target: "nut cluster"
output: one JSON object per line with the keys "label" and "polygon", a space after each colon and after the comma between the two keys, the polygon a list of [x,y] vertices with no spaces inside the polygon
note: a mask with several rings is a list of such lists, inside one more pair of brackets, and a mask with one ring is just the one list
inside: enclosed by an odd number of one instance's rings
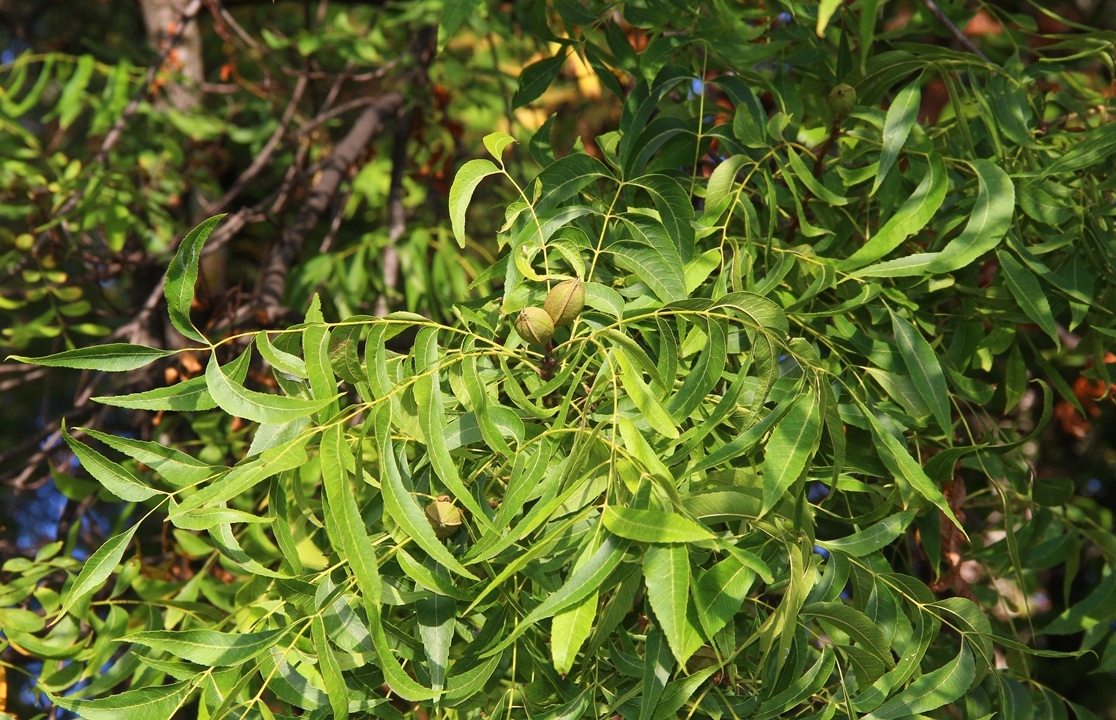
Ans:
{"label": "nut cluster", "polygon": [[559,283],[551,289],[542,308],[534,307],[527,307],[520,312],[515,321],[515,328],[518,334],[529,343],[541,347],[546,346],[552,338],[555,328],[570,324],[584,309],[585,292],[584,285],[580,279],[571,279]]}

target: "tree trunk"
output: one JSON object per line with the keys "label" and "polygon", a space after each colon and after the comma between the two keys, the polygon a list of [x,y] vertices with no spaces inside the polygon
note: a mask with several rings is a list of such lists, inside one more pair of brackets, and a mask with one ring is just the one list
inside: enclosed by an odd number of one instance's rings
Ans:
{"label": "tree trunk", "polygon": [[[182,81],[167,82],[166,87],[167,96],[172,106],[180,111],[189,111],[199,103],[199,90],[204,74],[200,31],[196,21],[190,23],[177,46],[168,56],[167,65]],[[162,48],[168,36],[182,19],[184,10],[190,0],[139,0],[149,41],[156,50]]]}

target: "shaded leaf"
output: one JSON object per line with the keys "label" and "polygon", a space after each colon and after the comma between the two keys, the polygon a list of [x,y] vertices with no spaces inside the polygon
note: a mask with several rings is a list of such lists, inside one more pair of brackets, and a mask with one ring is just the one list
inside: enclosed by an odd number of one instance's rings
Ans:
{"label": "shaded leaf", "polygon": [[1049,336],[1053,339],[1056,344],[1061,344],[1049,302],[1034,274],[1006,252],[998,250],[997,254],[1007,287],[1025,313]]}
{"label": "shaded leaf", "polygon": [[892,325],[900,354],[919,394],[929,407],[940,427],[947,435],[951,434],[952,425],[948,391],[944,374],[933,349],[918,330],[908,322],[890,310]]}
{"label": "shaded leaf", "polygon": [[972,655],[966,643],[962,641],[961,650],[956,658],[942,667],[925,674],[910,684],[905,690],[889,699],[869,714],[864,716],[863,720],[890,720],[927,712],[943,706],[961,697],[969,688],[975,676],[975,667]]}
{"label": "shaded leaf", "polygon": [[761,514],[766,513],[781,499],[786,491],[805,472],[809,461],[816,451],[821,437],[822,412],[813,387],[808,387],[801,393],[775,427],[765,447],[763,469],[763,504]]}
{"label": "shaded leaf", "polygon": [[893,101],[886,114],[883,132],[883,141],[877,175],[870,193],[874,195],[895,162],[916,120],[921,100],[921,92],[917,84],[912,83],[900,90]]}
{"label": "shaded leaf", "polygon": [[519,78],[519,86],[512,98],[512,107],[517,108],[530,103],[537,99],[543,94],[558,75],[565,61],[565,53],[561,51],[558,55],[535,62],[523,69]]}

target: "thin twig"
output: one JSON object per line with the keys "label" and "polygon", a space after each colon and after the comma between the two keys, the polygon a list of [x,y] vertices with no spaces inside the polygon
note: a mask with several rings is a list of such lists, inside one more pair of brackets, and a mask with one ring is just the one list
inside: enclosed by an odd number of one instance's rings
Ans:
{"label": "thin twig", "polygon": [[312,120],[306,123],[299,128],[296,135],[301,137],[310,133],[322,125],[352,110],[366,107],[377,102],[378,98],[374,97],[361,97],[347,101],[324,113],[320,114]]}
{"label": "thin twig", "polygon": [[304,93],[308,83],[306,76],[302,74],[297,81],[290,100],[283,113],[276,129],[247,169],[241,174],[230,189],[216,202],[206,207],[203,214],[208,216],[220,213],[248,186],[270,162],[282,139],[287,132],[287,127],[291,120]]}
{"label": "thin twig", "polygon": [[322,214],[332,201],[342,181],[347,175],[350,167],[365,150],[373,137],[381,131],[385,118],[397,113],[404,103],[404,96],[396,91],[379,97],[379,102],[366,109],[357,119],[347,135],[341,140],[317,177],[301,209],[292,222],[284,227],[278,243],[273,247],[260,276],[258,298],[258,307],[271,318],[280,315],[290,269],[301,254],[306,237],[313,229]]}
{"label": "thin twig", "polygon": [[924,5],[942,24],[946,26],[955,39],[964,47],[985,62],[991,64],[989,59],[949,18],[938,6],[933,0],[923,0]]}

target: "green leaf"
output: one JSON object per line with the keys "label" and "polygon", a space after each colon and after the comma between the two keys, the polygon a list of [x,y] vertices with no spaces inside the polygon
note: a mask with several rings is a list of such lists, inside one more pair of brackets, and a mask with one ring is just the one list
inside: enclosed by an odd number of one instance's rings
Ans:
{"label": "green leaf", "polygon": [[272,523],[272,518],[234,509],[219,506],[195,509],[177,514],[172,521],[175,527],[186,530],[211,530],[220,525],[228,525],[236,523]]}
{"label": "green leaf", "polygon": [[821,0],[818,9],[818,17],[815,30],[816,34],[819,38],[824,37],[826,28],[833,15],[842,3],[841,0]]}
{"label": "green leaf", "polygon": [[307,316],[308,327],[304,330],[303,343],[311,399],[327,403],[315,411],[318,422],[323,425],[339,410],[338,387],[329,356],[330,340],[330,330],[325,326],[320,313],[320,297],[315,294]]}
{"label": "green leaf", "polygon": [[156,442],[135,440],[112,435],[89,428],[81,428],[85,434],[101,442],[149,467],[172,485],[179,488],[197,484],[217,473],[220,469],[204,463],[172,447],[168,447]]}
{"label": "green leaf", "polygon": [[[949,615],[950,619],[942,618],[973,648],[974,660],[982,664],[984,668],[991,670],[996,666],[992,642],[994,637],[990,621],[984,610],[973,601],[962,597],[954,597],[934,602],[929,607]],[[1002,641],[1010,648],[1013,641],[1004,639]]]}
{"label": "green leaf", "polygon": [[751,568],[745,566],[736,558],[730,556],[707,570],[702,571],[697,575],[693,588],[693,595],[699,620],[707,637],[714,637],[739,611],[754,581],[756,574]]}
{"label": "green leaf", "polygon": [[440,359],[436,328],[423,328],[417,335],[414,352],[416,376],[413,387],[415,401],[418,407],[419,425],[426,443],[426,454],[438,478],[460,503],[471,512],[474,520],[495,531],[478,501],[464,484],[447,446],[445,432],[448,423],[444,408],[439,371]]}
{"label": "green leaf", "polygon": [[513,137],[503,132],[498,131],[487,134],[482,140],[485,147],[497,162],[502,160],[503,152],[507,146],[516,142]]}
{"label": "green leaf", "polygon": [[[751,158],[743,154],[734,155],[717,165],[710,176],[706,188],[705,202],[707,207],[715,206],[732,193],[736,183],[736,175],[745,164],[753,162]],[[744,110],[738,109],[738,113]]]}
{"label": "green leaf", "polygon": [[481,4],[481,0],[444,0],[438,26],[438,38],[437,42],[439,52],[445,48],[446,44],[466,19],[475,13]]}
{"label": "green leaf", "polygon": [[644,510],[610,505],[604,509],[602,520],[606,528],[615,535],[640,542],[655,543],[687,543],[713,539],[716,537],[708,529],[682,515],[653,510]]}
{"label": "green leaf", "polygon": [[[622,347],[613,346],[610,355],[618,366],[620,382],[625,391],[642,414],[642,418],[656,431],[663,436],[673,439],[680,435],[673,419],[652,390],[643,380],[633,360]],[[648,469],[654,469],[662,464],[651,460]],[[649,456],[641,459],[650,460]],[[631,447],[630,452],[636,452]]]}
{"label": "green leaf", "polygon": [[340,538],[332,538],[334,548],[348,565],[354,576],[366,602],[378,607],[381,602],[382,586],[375,549],[369,537],[346,472],[343,455],[349,453],[341,426],[335,424],[328,427],[324,433],[320,444],[323,485],[333,526],[340,533]]}
{"label": "green leaf", "polygon": [[212,630],[160,631],[143,631],[124,636],[123,641],[142,645],[205,666],[233,666],[246,662],[277,643],[278,639],[289,631],[285,628],[258,632],[221,632]]}
{"label": "green leaf", "polygon": [[794,171],[793,175],[794,179],[802,183],[815,196],[820,200],[834,206],[843,206],[848,204],[848,199],[834,192],[821,183],[814,175],[812,171],[793,150],[789,145],[786,149],[788,159],[791,167]]}
{"label": "green leaf", "polygon": [[36,358],[13,355],[6,359],[41,366],[96,370],[108,372],[123,372],[143,367],[158,359],[174,354],[173,352],[139,345],[114,343],[71,350]]}
{"label": "green leaf", "polygon": [[264,452],[256,459],[239,464],[217,479],[193,494],[186,497],[168,513],[172,524],[178,516],[206,505],[218,506],[245,493],[260,482],[281,472],[302,466],[307,460],[305,446],[309,439],[308,435]]}
{"label": "green leaf", "polygon": [[565,52],[561,52],[557,55],[532,63],[523,69],[519,78],[519,85],[512,98],[512,108],[519,108],[536,100],[543,94],[558,75],[566,59]]}
{"label": "green leaf", "polygon": [[1071,149],[1045,169],[1042,174],[1046,176],[1079,171],[1086,168],[1098,166],[1110,155],[1116,153],[1116,125],[1106,123],[1088,132],[1086,137],[1083,141],[1078,133],[1066,136],[1071,142]]}
{"label": "green leaf", "polygon": [[63,595],[59,616],[63,616],[78,602],[99,588],[112,573],[120,561],[138,526],[138,523],[124,532],[110,538],[87,559],[78,577]]}
{"label": "green leaf", "polygon": [[178,412],[210,410],[218,406],[207,389],[205,376],[200,376],[165,387],[121,396],[98,396],[91,398],[96,402],[110,406],[155,411],[174,411]]}
{"label": "green leaf", "polygon": [[202,248],[214,228],[225,215],[218,215],[209,218],[191,230],[181,242],[166,274],[164,293],[171,322],[183,336],[209,346],[209,342],[195,327],[190,317],[190,309],[193,303]]}
{"label": "green leaf", "polygon": [[915,327],[889,309],[892,325],[899,351],[918,393],[930,409],[940,427],[949,437],[952,433],[951,410],[945,376],[932,347]]}
{"label": "green leaf", "polygon": [[896,478],[906,483],[923,497],[935,505],[964,535],[964,528],[954,514],[941,491],[927,475],[923,469],[911,456],[905,447],[880,424],[873,413],[862,407],[865,416],[877,441],[876,447],[882,461]]}
{"label": "green leaf", "polygon": [[752,450],[755,446],[788,411],[794,404],[795,400],[789,400],[782,403],[766,415],[764,419],[752,425],[728,442],[720,446],[693,466],[687,468],[682,475],[688,476],[717,466]]}
{"label": "green leaf", "polygon": [[842,538],[831,540],[818,540],[817,544],[826,549],[835,552],[840,552],[853,557],[864,557],[885,547],[898,538],[914,519],[918,512],[916,508],[910,508],[887,517],[862,530]]}
{"label": "green leaf", "polygon": [[312,641],[319,668],[333,713],[334,720],[344,720],[350,717],[348,707],[348,689],[343,676],[335,654],[328,640],[322,615],[317,614],[312,617],[311,626]]}
{"label": "green leaf", "polygon": [[1015,202],[1015,189],[1010,177],[999,167],[990,161],[977,159],[970,162],[977,175],[978,189],[976,201],[968,222],[961,234],[951,241],[934,259],[929,268],[932,273],[946,273],[955,271],[973,264],[977,259],[997,246],[1010,228],[1013,218]]}
{"label": "green leaf", "polygon": [[643,569],[649,603],[675,657],[683,665],[693,651],[692,642],[688,636],[694,634],[686,616],[690,589],[690,568],[688,551],[684,544],[668,545],[650,545],[644,553]]}
{"label": "green leaf", "polygon": [[[719,671],[719,667],[714,665],[686,677],[676,679],[668,683],[652,716],[652,720],[670,720],[679,717],[679,711],[700,687],[704,685],[709,678]],[[745,709],[739,717],[749,717],[754,707],[754,698],[751,703],[743,705]]]}
{"label": "green leaf", "polygon": [[309,400],[248,390],[235,380],[228,371],[220,366],[214,352],[205,371],[206,387],[218,406],[230,415],[262,423],[278,424],[309,416],[333,402],[333,397],[323,399]]}
{"label": "green leaf", "polygon": [[943,203],[948,185],[946,168],[940,155],[931,152],[927,172],[912,194],[888,220],[880,230],[852,255],[838,264],[838,268],[843,271],[852,271],[870,264],[883,257],[899,246],[907,238],[925,227]]}
{"label": "green leaf", "polygon": [[1091,629],[1099,623],[1107,622],[1116,615],[1116,572],[1109,571],[1104,576],[1100,583],[1083,599],[1064,611],[1044,628],[1043,632],[1054,635],[1069,634]]}
{"label": "green leaf", "polygon": [[767,115],[762,104],[750,87],[743,81],[723,76],[717,80],[734,100],[735,110],[732,127],[734,136],[747,148],[761,148],[769,146],[765,126]]}
{"label": "green leaf", "polygon": [[383,673],[386,681],[392,691],[404,699],[414,702],[419,702],[431,699],[437,696],[435,692],[412,679],[410,675],[401,668],[395,659],[391,647],[388,643],[379,614],[374,612],[370,620],[370,633],[380,662],[379,666]]}
{"label": "green leaf", "polygon": [[149,487],[120,465],[110,460],[91,448],[72,437],[63,425],[61,432],[63,438],[85,470],[113,495],[127,502],[141,502],[162,493],[160,491]]}
{"label": "green leaf", "polygon": [[564,677],[569,673],[573,666],[578,652],[592,631],[593,622],[596,616],[599,597],[597,593],[592,593],[573,607],[558,613],[552,618],[551,639],[551,652],[555,671]]}
{"label": "green leaf", "polygon": [[769,720],[782,716],[794,707],[808,699],[822,688],[832,672],[835,662],[835,656],[832,648],[825,648],[812,667],[805,673],[793,682],[785,689],[762,703],[760,713],[756,716],[757,720]]}
{"label": "green leaf", "polygon": [[878,171],[869,195],[874,195],[895,162],[915,122],[920,107],[921,91],[915,82],[903,88],[896,96],[886,114],[883,132],[883,140]]}
{"label": "green leaf", "polygon": [[436,561],[451,571],[473,580],[479,579],[462,566],[439,540],[424,513],[404,484],[395,456],[390,433],[391,406],[385,403],[376,415],[376,433],[380,450],[381,484],[385,508],[389,516],[424,550]]}
{"label": "green leaf", "polygon": [[648,632],[646,641],[643,674],[643,691],[640,700],[639,720],[649,720],[653,717],[659,699],[669,680],[675,661],[662,632],[659,628],[653,628]]}
{"label": "green leaf", "polygon": [[[711,320],[706,325],[706,346],[681,385],[666,403],[666,408],[673,418],[680,422],[691,416],[708,398],[709,393],[720,383],[727,361],[727,335],[724,323]],[[719,258],[721,252],[713,250]]]}
{"label": "green leaf", "polygon": [[692,225],[694,218],[694,211],[690,194],[674,178],[664,174],[648,174],[628,182],[630,186],[641,188],[650,196],[669,237],[673,239],[674,244],[683,259],[689,260],[693,253],[693,243],[694,231]]}
{"label": "green leaf", "polygon": [[804,606],[800,611],[800,615],[817,620],[828,631],[834,628],[844,633],[861,648],[871,653],[889,668],[894,664],[889,648],[889,644],[883,633],[863,612],[839,602],[816,602]]}
{"label": "green leaf", "polygon": [[51,701],[60,708],[76,713],[87,720],[152,720],[156,718],[171,718],[183,706],[195,687],[193,679],[165,686],[142,688],[129,690],[100,699],[89,700],[66,697],[47,693]]}
{"label": "green leaf", "polygon": [[496,647],[486,652],[485,655],[491,655],[502,651],[511,645],[527,630],[539,621],[576,606],[585,598],[595,593],[605,591],[604,582],[620,564],[629,545],[630,541],[612,535],[606,532],[600,546],[585,562],[582,566],[572,572],[566,582],[556,591],[549,594],[543,602],[530,611]]}
{"label": "green leaf", "polygon": [[930,275],[930,268],[937,256],[937,253],[919,253],[875,264],[851,273],[853,277],[861,278],[874,277],[904,277],[926,275]]}
{"label": "green leaf", "polygon": [[685,289],[684,265],[676,247],[663,225],[646,216],[629,212],[620,219],[629,232],[629,238],[609,245],[606,250],[615,255],[620,263],[628,267],[664,302],[680,300],[686,296]]}
{"label": "green leaf", "polygon": [[863,717],[862,720],[890,720],[928,712],[943,706],[961,697],[969,688],[975,678],[975,667],[972,655],[966,643],[962,641],[960,653],[954,660],[939,668],[923,675],[913,682],[902,692],[892,697],[871,713]]}
{"label": "green leaf", "polygon": [[256,346],[264,360],[275,369],[294,377],[304,379],[308,378],[306,364],[302,358],[278,349],[272,344],[266,331],[262,330],[256,334],[255,341]]}
{"label": "green leaf", "polygon": [[1060,340],[1049,302],[1041,287],[1037,278],[1033,273],[1005,251],[997,251],[997,257],[1004,274],[1005,283],[1026,315],[1060,346]]}
{"label": "green leaf", "polygon": [[808,386],[797,398],[773,430],[764,451],[763,475],[763,502],[761,515],[769,511],[784,495],[791,485],[803,475],[810,459],[817,450],[821,435],[822,419],[822,410],[814,389]]}
{"label": "green leaf", "polygon": [[[212,409],[218,406],[208,392],[205,376],[201,376],[165,387],[143,392],[113,397],[92,397],[94,401],[111,406],[158,411],[198,411]],[[227,372],[235,382],[243,382],[249,369],[250,353],[244,353],[226,367]]]}
{"label": "green leaf", "polygon": [[449,208],[452,228],[454,236],[461,248],[465,248],[465,215],[472,196],[476,188],[484,178],[500,172],[499,168],[489,160],[483,159],[474,159],[464,164],[456,174],[449,195]]}
{"label": "green leaf", "polygon": [[416,615],[419,633],[426,654],[432,689],[436,693],[441,691],[444,686],[449,659],[450,646],[454,635],[456,604],[453,598],[435,593],[429,597],[416,601]]}

